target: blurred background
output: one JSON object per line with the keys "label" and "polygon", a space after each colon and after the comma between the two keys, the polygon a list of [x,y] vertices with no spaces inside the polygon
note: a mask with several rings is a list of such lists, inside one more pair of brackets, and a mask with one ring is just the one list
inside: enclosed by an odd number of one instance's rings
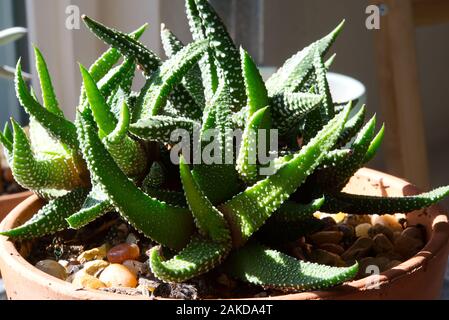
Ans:
{"label": "blurred background", "polygon": [[[449,58],[449,25],[439,15],[445,10],[449,14],[449,1],[423,0],[388,0],[374,3],[382,5],[380,29],[369,30],[365,23],[369,15],[366,10],[371,1],[349,0],[211,0],[229,27],[230,32],[238,44],[244,45],[260,66],[279,67],[282,62],[300,49],[326,34],[342,20],[347,19],[345,28],[332,50],[338,54],[331,71],[348,75],[362,82],[366,88],[366,101],[370,114],[377,113],[382,121],[387,120],[385,148],[369,166],[406,177],[413,182],[425,188],[449,183]],[[66,21],[70,14],[78,13],[67,8],[79,8],[81,14],[86,14],[106,24],[128,32],[147,22],[151,25],[141,40],[163,57],[159,36],[160,26],[162,22],[185,42],[192,41],[184,13],[184,0],[0,0],[0,29],[15,26],[28,27],[28,36],[16,42],[0,48],[0,65],[14,65],[18,58],[22,57],[25,70],[35,75],[31,44],[37,44],[46,57],[61,104],[67,116],[73,118],[79,93],[80,79],[77,62],[89,65],[105,48],[104,44],[89,33],[81,22],[80,29],[70,30],[66,28]],[[11,115],[25,124],[28,120],[18,107],[11,80],[0,79],[0,120],[1,126]],[[424,3],[437,5],[431,10],[438,13],[436,18],[430,17]],[[444,205],[449,208],[449,200]]]}

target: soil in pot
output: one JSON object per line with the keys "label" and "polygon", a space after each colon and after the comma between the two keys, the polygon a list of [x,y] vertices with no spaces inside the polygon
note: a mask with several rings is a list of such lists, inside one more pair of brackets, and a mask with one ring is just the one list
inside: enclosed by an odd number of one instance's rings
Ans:
{"label": "soil in pot", "polygon": [[[116,214],[112,213],[77,231],[70,230],[31,241],[17,241],[15,244],[22,256],[39,269],[56,277],[72,283],[75,288],[87,288],[130,295],[142,295],[152,298],[158,297],[184,299],[230,298],[247,298],[275,296],[285,294],[279,291],[266,290],[232,279],[221,272],[219,268],[182,284],[166,284],[155,278],[149,269],[147,252],[154,244],[127,224]],[[360,265],[360,271],[356,278],[363,278],[371,274],[374,266],[380,272],[394,267],[413,256],[423,248],[426,242],[426,230],[422,227],[409,225],[404,214],[381,216],[358,216],[341,214],[331,215],[317,212],[315,215],[323,221],[323,226],[318,232],[277,248],[299,259],[334,266],[350,266],[357,260]]]}

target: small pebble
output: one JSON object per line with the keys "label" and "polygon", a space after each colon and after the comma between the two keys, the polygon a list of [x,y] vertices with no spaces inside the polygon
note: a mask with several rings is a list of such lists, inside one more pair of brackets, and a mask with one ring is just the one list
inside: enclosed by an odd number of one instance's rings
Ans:
{"label": "small pebble", "polygon": [[345,266],[345,262],[343,261],[339,255],[320,249],[317,249],[313,250],[309,257],[310,261],[317,263],[326,265],[342,267]]}
{"label": "small pebble", "polygon": [[58,263],[62,266],[67,270],[68,264],[69,266],[69,261],[65,260],[58,260]]}
{"label": "small pebble", "polygon": [[403,230],[401,234],[405,236],[406,236],[423,241],[425,240],[424,235],[424,233],[422,229],[418,227],[412,226],[410,226]]}
{"label": "small pebble", "polygon": [[391,252],[395,249],[393,244],[388,238],[385,234],[381,233],[378,234],[373,237],[373,248],[375,252],[379,254],[384,253]]}
{"label": "small pebble", "polygon": [[372,239],[367,237],[362,237],[364,238],[358,238],[351,247],[344,252],[341,256],[343,260],[350,262],[366,257],[372,248],[373,244],[373,240]]}
{"label": "small pebble", "polygon": [[59,279],[64,280],[67,278],[67,274],[66,270],[62,265],[57,262],[53,260],[42,260],[38,262],[37,262],[35,266],[38,269],[46,273]]}
{"label": "small pebble", "polygon": [[378,271],[371,267],[377,267],[379,271],[379,272],[383,272],[387,270],[390,263],[390,260],[385,257],[368,257],[361,259],[359,262],[359,276],[367,276],[373,274],[373,271]]}
{"label": "small pebble", "polygon": [[333,243],[337,244],[341,241],[343,237],[343,233],[339,231],[321,231],[314,234],[313,234],[309,237],[312,243],[316,245],[318,245],[326,243]]}
{"label": "small pebble", "polygon": [[395,241],[394,246],[395,251],[399,254],[405,259],[409,259],[410,258],[419,252],[424,246],[424,241],[404,235],[400,235]]}
{"label": "small pebble", "polygon": [[337,214],[333,214],[332,217],[337,224],[342,222],[346,219],[347,215],[347,214],[341,212]]}
{"label": "small pebble", "polygon": [[133,260],[125,260],[122,264],[135,274],[137,277],[137,275],[141,275],[147,273],[147,271],[149,271],[146,266],[148,265],[139,261]]}
{"label": "small pebble", "polygon": [[108,251],[107,256],[108,261],[112,263],[121,263],[126,260],[134,260],[138,258],[140,254],[140,250],[138,246],[135,244],[123,243],[116,246],[115,246]]}
{"label": "small pebble", "polygon": [[137,285],[137,280],[136,275],[132,272],[126,267],[120,264],[111,264],[103,270],[99,277],[99,280],[104,283],[108,287],[126,287],[135,288]]}
{"label": "small pebble", "polygon": [[402,231],[402,227],[398,220],[398,218],[394,215],[390,215],[386,214],[388,215],[373,215],[371,218],[371,223],[374,225],[379,224],[383,225],[387,227],[393,231]]}
{"label": "small pebble", "polygon": [[323,222],[323,229],[326,230],[336,225],[336,223],[334,219],[330,216],[328,216],[321,219],[321,222]]}
{"label": "small pebble", "polygon": [[137,244],[139,240],[136,236],[135,234],[131,233],[129,233],[125,241],[126,243],[131,244]]}
{"label": "small pebble", "polygon": [[345,223],[354,227],[355,227],[360,224],[365,223],[371,223],[371,217],[368,215],[348,215],[344,221],[344,223]]}
{"label": "small pebble", "polygon": [[98,273],[99,272],[106,268],[109,264],[107,261],[101,260],[95,260],[85,263],[84,266],[83,271],[88,274],[94,276],[96,276]]}
{"label": "small pebble", "polygon": [[337,244],[330,243],[326,243],[321,245],[320,244],[319,248],[335,254],[340,255],[345,251],[343,247]]}
{"label": "small pebble", "polygon": [[369,223],[364,223],[357,225],[355,228],[355,233],[358,238],[364,237],[368,237],[368,230],[373,226]]}
{"label": "small pebble", "polygon": [[78,288],[82,288],[95,289],[104,288],[107,286],[102,281],[97,278],[93,276],[88,274],[82,270],[74,275],[72,282],[73,285]]}
{"label": "small pebble", "polygon": [[384,225],[378,223],[374,225],[368,230],[368,233],[369,237],[373,238],[378,234],[384,234],[390,241],[394,241],[394,237],[393,232],[390,228]]}
{"label": "small pebble", "polygon": [[344,238],[344,240],[350,241],[351,240],[355,237],[355,229],[353,226],[345,224],[338,224],[338,230],[342,232],[343,232]]}
{"label": "small pebble", "polygon": [[85,251],[78,256],[76,260],[83,264],[88,261],[105,259],[104,258],[106,257],[108,247],[107,244],[103,244],[102,246]]}

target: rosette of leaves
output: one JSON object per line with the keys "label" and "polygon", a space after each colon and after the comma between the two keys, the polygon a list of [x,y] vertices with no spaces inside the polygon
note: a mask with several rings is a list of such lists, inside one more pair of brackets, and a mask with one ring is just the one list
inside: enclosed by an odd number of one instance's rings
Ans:
{"label": "rosette of leaves", "polygon": [[[50,200],[27,224],[1,234],[14,238],[38,237],[68,228],[80,228],[109,211],[116,211],[131,225],[158,244],[151,250],[149,262],[154,275],[166,282],[183,282],[217,267],[241,280],[265,287],[288,291],[316,289],[338,285],[354,277],[359,266],[333,267],[300,261],[278,250],[280,244],[295,240],[320,228],[320,221],[312,215],[317,211],[363,214],[407,212],[434,204],[449,193],[449,186],[413,197],[385,198],[349,194],[341,192],[351,176],[375,155],[383,139],[384,127],[376,134],[375,116],[365,124],[365,107],[350,117],[352,104],[336,105],[332,99],[326,76],[334,57],[324,58],[342,28],[343,22],[327,35],[296,54],[265,82],[247,51],[236,47],[219,17],[206,0],[186,0],[186,10],[194,41],[186,46],[163,26],[161,36],[168,60],[163,61],[138,40],[145,27],[129,35],[107,27],[85,16],[83,20],[88,28],[111,47],[88,69],[80,67],[83,83],[75,124],[65,119],[57,101],[44,59],[36,48],[36,58],[42,93],[42,104],[24,83],[19,62],[16,74],[16,89],[19,100],[31,118],[32,129],[29,138],[13,120],[13,131],[7,126],[0,136],[15,177],[20,184]],[[203,154],[208,151],[208,130],[214,130],[213,164],[195,163],[189,152],[183,153],[175,166],[169,158],[179,140],[172,132],[182,128]],[[268,163],[252,159],[254,149],[270,153],[270,144],[258,139],[259,129],[278,130],[282,148]],[[137,65],[147,81],[138,93],[130,91]],[[229,133],[238,129],[243,132],[239,147],[234,151]],[[230,152],[233,156],[231,161],[225,161]],[[264,175],[262,169],[270,170],[270,175]],[[122,56],[124,61],[115,66]]]}

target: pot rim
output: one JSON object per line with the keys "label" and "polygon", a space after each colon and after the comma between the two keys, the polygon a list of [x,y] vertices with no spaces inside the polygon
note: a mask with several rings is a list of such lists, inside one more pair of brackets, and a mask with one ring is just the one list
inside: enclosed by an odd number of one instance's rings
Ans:
{"label": "pot rim", "polygon": [[[432,223],[432,231],[429,240],[423,249],[414,256],[397,266],[378,275],[373,275],[357,280],[350,281],[331,289],[287,294],[276,296],[260,298],[243,298],[243,300],[262,300],[271,299],[275,300],[294,299],[308,300],[326,298],[324,299],[342,298],[346,295],[373,289],[366,285],[374,283],[382,288],[405,276],[409,275],[425,267],[428,261],[434,258],[449,242],[449,226],[447,213],[439,206],[435,205],[426,209],[425,212],[434,216]],[[70,296],[81,299],[118,299],[147,300],[146,296],[133,296],[87,289],[78,290],[70,283],[51,276],[37,269],[21,256],[11,241],[6,237],[0,235],[0,258],[6,264],[29,281],[37,282],[42,286],[51,286],[54,290],[66,293],[70,292]],[[362,168],[357,172],[355,176],[371,179],[375,177],[382,177],[391,185],[395,185],[402,189],[407,188],[405,195],[420,194],[420,189],[400,178],[372,169]],[[26,199],[13,209],[0,225],[0,230],[9,229],[26,208],[32,206],[38,209],[43,203],[35,194]]]}

